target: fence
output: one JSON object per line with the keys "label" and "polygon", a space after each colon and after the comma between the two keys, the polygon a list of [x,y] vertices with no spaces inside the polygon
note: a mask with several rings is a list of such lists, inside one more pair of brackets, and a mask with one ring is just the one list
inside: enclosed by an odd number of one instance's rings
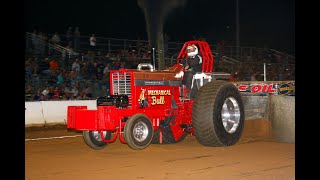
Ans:
{"label": "fence", "polygon": [[[250,61],[254,61],[258,59],[263,59],[268,60],[277,58],[279,59],[288,60],[289,63],[295,63],[295,57],[291,55],[272,49],[253,47],[241,47],[237,48],[236,46],[226,45],[223,46],[215,44],[209,42],[211,49],[215,55],[225,56],[231,58],[235,59],[242,62]],[[145,47],[149,51],[151,51],[151,47],[149,47],[149,42],[145,40],[136,40],[120,39],[112,38],[96,37],[97,41],[97,47],[96,51],[109,54],[116,53],[120,51],[125,51],[129,49],[133,49],[137,50],[141,47]],[[79,49],[75,48],[73,40],[69,45],[66,38],[64,35],[59,35],[61,38],[60,46],[65,47],[69,46],[73,48],[73,50],[80,54],[83,52],[86,52],[90,50],[89,40],[90,36],[79,36]],[[177,56],[180,50],[183,45],[183,42],[165,42],[165,57],[169,58],[173,56]],[[37,37],[30,33],[26,33],[26,49],[30,49],[33,45],[33,41],[29,39]],[[54,34],[47,34],[47,42],[49,42],[50,38]],[[42,45],[47,47],[47,44]]]}

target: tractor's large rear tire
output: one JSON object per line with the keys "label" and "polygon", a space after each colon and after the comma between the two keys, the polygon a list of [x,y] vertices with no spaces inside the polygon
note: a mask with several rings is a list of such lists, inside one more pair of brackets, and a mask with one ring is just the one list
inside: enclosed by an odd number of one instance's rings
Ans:
{"label": "tractor's large rear tire", "polygon": [[140,150],[145,148],[150,145],[154,132],[153,126],[151,122],[148,117],[143,114],[136,114],[132,116],[126,121],[126,123],[124,129],[124,138],[129,147],[136,150]]}
{"label": "tractor's large rear tire", "polygon": [[[88,130],[84,131],[83,132],[83,138],[86,144],[93,149],[98,150],[105,148],[108,144],[108,143],[103,141],[101,138],[100,132],[99,131],[95,131]],[[111,139],[111,132],[109,131],[103,131],[104,138],[108,140]]]}
{"label": "tractor's large rear tire", "polygon": [[217,80],[207,83],[200,88],[196,95],[193,107],[192,118],[195,136],[199,143],[205,146],[230,146],[236,144],[241,137],[244,126],[244,108],[240,93],[235,85],[229,82],[221,80]]}
{"label": "tractor's large rear tire", "polygon": [[[184,132],[183,136],[178,139],[177,142],[174,138],[172,131],[170,127],[167,127],[162,130],[162,144],[173,144],[178,143],[184,140],[188,134],[187,132]],[[160,129],[158,129],[154,131],[154,135],[152,140],[151,143],[154,144],[160,144]]]}

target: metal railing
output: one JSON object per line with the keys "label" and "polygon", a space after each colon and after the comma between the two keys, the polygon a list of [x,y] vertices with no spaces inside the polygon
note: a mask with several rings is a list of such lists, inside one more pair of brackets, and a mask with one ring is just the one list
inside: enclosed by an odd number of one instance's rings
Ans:
{"label": "metal railing", "polygon": [[[257,59],[261,60],[264,59],[276,58],[280,56],[284,59],[284,61],[288,60],[288,63],[295,63],[295,57],[291,55],[272,49],[261,48],[255,47],[239,47],[227,45],[223,46],[216,46],[209,42],[211,48],[215,56],[219,56],[217,55],[223,56],[237,60],[243,62],[249,61],[253,61]],[[151,48],[148,41],[144,40],[137,40],[121,39],[100,37],[96,37],[97,41],[96,52],[102,52],[112,54],[112,53],[117,54],[122,51],[133,50],[137,51],[142,48],[145,52],[151,52]],[[184,43],[182,42],[165,42],[165,57],[169,58],[173,56],[179,52]],[[90,48],[89,40],[90,36],[79,36],[80,49],[76,53],[87,52],[91,49]],[[55,45],[54,47],[52,43],[47,43],[51,47],[61,52],[66,51],[70,54],[70,49],[66,48],[68,43],[64,35],[59,35],[61,38],[61,45]],[[41,41],[43,45],[46,45],[46,42],[40,39],[36,35],[26,32],[27,39],[26,44],[27,50],[30,46],[33,41],[27,38],[29,37],[35,38],[40,41]],[[48,38],[53,36],[53,34],[47,34]]]}
{"label": "metal railing", "polygon": [[[42,39],[36,35],[28,32],[26,34],[26,49],[29,50],[31,45],[33,50],[40,50],[48,51],[52,50],[60,52],[62,55],[62,53],[66,53],[71,56],[72,50],[63,46],[56,44],[51,43]],[[45,49],[39,49],[39,45],[40,47]]]}

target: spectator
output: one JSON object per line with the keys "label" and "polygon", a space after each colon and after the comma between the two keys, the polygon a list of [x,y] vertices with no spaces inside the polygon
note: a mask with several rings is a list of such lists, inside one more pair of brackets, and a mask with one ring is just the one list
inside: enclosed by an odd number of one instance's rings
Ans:
{"label": "spectator", "polygon": [[68,77],[70,81],[71,85],[71,86],[75,86],[74,85],[77,80],[79,75],[76,71],[72,70],[69,74]]}
{"label": "spectator", "polygon": [[32,60],[30,65],[32,69],[32,72],[33,76],[38,75],[39,71],[39,65],[36,61],[36,59],[35,59],[33,60]]}
{"label": "spectator", "polygon": [[89,39],[90,43],[90,47],[91,51],[95,51],[96,49],[96,40],[95,33],[94,35],[93,33]]}
{"label": "spectator", "polygon": [[92,60],[88,62],[87,66],[87,70],[89,78],[90,79],[93,77],[96,71],[95,65],[95,61],[93,60]]}
{"label": "spectator", "polygon": [[53,57],[49,63],[49,68],[51,71],[51,72],[55,71],[59,69],[59,65],[57,61],[56,61]]}
{"label": "spectator", "polygon": [[79,100],[88,100],[88,98],[84,92],[80,92],[79,95],[79,97],[78,95],[76,99]]}
{"label": "spectator", "polygon": [[79,26],[76,26],[74,32],[74,50],[77,52],[79,52],[80,48],[80,33]]}
{"label": "spectator", "polygon": [[85,90],[84,88],[82,92],[87,96],[85,97],[92,98],[93,98],[92,91],[91,87],[87,86],[86,85]]}
{"label": "spectator", "polygon": [[31,63],[31,58],[30,58],[26,61],[25,62],[25,75],[27,80],[32,80],[33,79],[32,66],[31,65],[32,61]]}
{"label": "spectator", "polygon": [[251,79],[249,80],[253,81],[257,81],[257,77],[256,79],[257,73],[253,73],[251,76]]}
{"label": "spectator", "polygon": [[40,89],[36,91],[38,92],[33,96],[33,100],[36,101],[41,101],[41,95],[42,97],[41,90]]}
{"label": "spectator", "polygon": [[103,83],[108,91],[110,88],[110,77],[111,65],[109,62],[104,69],[103,72],[104,76],[103,79]]}
{"label": "spectator", "polygon": [[96,68],[98,69],[99,68],[103,71],[105,67],[104,63],[100,60],[98,60],[96,64]]}
{"label": "spectator", "polygon": [[57,82],[57,72],[55,71],[53,71],[49,76],[48,82],[49,86],[55,86]]}
{"label": "spectator", "polygon": [[78,95],[79,95],[79,91],[77,87],[77,86],[74,85],[71,91],[72,97],[71,95],[72,99],[77,99]]}
{"label": "spectator", "polygon": [[55,86],[54,90],[53,88],[53,99],[57,99],[56,100],[60,98],[60,91],[58,86]]}
{"label": "spectator", "polygon": [[114,61],[113,60],[112,70],[118,70],[121,66],[120,61],[118,60]]}
{"label": "spectator", "polygon": [[42,92],[40,99],[42,101],[48,100],[49,98],[48,93],[49,95],[50,90],[49,86],[46,86],[46,87]]}
{"label": "spectator", "polygon": [[95,75],[95,79],[96,81],[95,86],[100,89],[101,89],[103,82],[102,82],[104,74],[103,76],[103,70],[101,68],[97,68],[97,71]]}
{"label": "spectator", "polygon": [[73,63],[72,66],[72,70],[77,71],[75,72],[80,73],[80,67],[79,60],[80,59],[76,58]]}
{"label": "spectator", "polygon": [[40,41],[38,45],[39,50],[41,55],[43,56],[45,53],[46,48],[46,44],[48,41],[48,37],[46,36],[47,35],[41,32],[39,32],[38,36],[36,37],[38,37]]}
{"label": "spectator", "polygon": [[33,86],[29,85],[25,91],[25,100],[32,100],[34,95],[33,88]]}
{"label": "spectator", "polygon": [[72,41],[73,35],[72,30],[72,26],[68,26],[67,28],[66,35],[66,46],[67,46],[71,47],[72,45]]}
{"label": "spectator", "polygon": [[55,44],[60,45],[61,40],[59,35],[58,32],[54,32],[56,33],[52,36],[51,41],[54,45]]}
{"label": "spectator", "polygon": [[60,74],[57,76],[57,80],[56,83],[59,87],[64,81],[63,72],[62,71],[58,73]]}
{"label": "spectator", "polygon": [[64,97],[67,101],[68,100],[70,99],[72,94],[71,93],[71,85],[69,81],[67,84],[66,82],[66,86],[65,86],[63,91],[64,93]]}
{"label": "spectator", "polygon": [[110,77],[109,76],[111,69],[111,64],[109,63],[108,62],[103,71],[103,73],[106,77]]}
{"label": "spectator", "polygon": [[126,63],[127,62],[123,61],[121,62],[120,63],[120,68],[125,68],[123,69],[128,68]]}
{"label": "spectator", "polygon": [[103,72],[101,68],[97,68],[96,76],[96,80],[103,80]]}

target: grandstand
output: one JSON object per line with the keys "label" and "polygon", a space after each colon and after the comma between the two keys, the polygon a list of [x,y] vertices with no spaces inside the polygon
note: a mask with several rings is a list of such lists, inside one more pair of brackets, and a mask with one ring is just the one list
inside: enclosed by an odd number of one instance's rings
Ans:
{"label": "grandstand", "polygon": [[[136,68],[139,63],[151,62],[151,57],[152,53],[148,41],[138,39],[134,40],[97,37],[97,46],[93,51],[90,47],[89,40],[90,36],[81,36],[76,40],[68,40],[64,35],[58,34],[60,41],[58,42],[52,40],[53,34],[47,34],[34,32],[32,33],[26,32],[25,57],[25,73],[26,101],[49,100],[95,99],[96,97],[108,95],[109,86],[108,71],[122,67],[131,68]],[[270,81],[287,80],[295,80],[295,57],[291,55],[272,49],[253,47],[238,47],[227,45],[221,46],[209,43],[215,57],[215,71],[221,71],[231,73],[237,81],[258,80],[264,80],[263,72],[266,64],[266,80]],[[176,58],[184,42],[168,42],[165,46],[165,65],[168,67],[177,62]],[[75,46],[76,42],[80,42]],[[74,67],[79,67],[79,70]]]}

